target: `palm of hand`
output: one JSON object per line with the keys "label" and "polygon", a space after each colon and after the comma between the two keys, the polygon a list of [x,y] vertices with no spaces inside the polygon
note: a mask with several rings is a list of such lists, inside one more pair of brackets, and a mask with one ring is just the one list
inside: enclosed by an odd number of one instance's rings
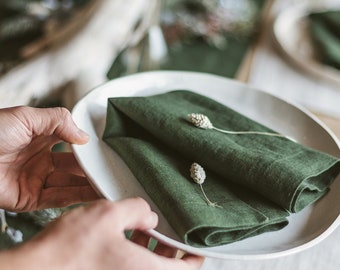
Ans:
{"label": "palm of hand", "polygon": [[[52,153],[51,149],[54,144],[61,140],[70,141],[77,141],[69,135],[73,133],[78,129],[70,123],[70,115],[63,110],[59,110],[63,118],[58,117],[59,121],[55,123],[51,109],[40,110],[39,113],[47,114],[51,121],[45,122],[37,113],[37,109],[25,108],[26,112],[24,114],[17,110],[6,112],[5,118],[0,116],[0,125],[10,127],[0,131],[0,139],[2,142],[0,146],[0,207],[10,210],[21,211],[27,211],[51,207],[62,207],[74,202],[94,199],[96,196],[93,190],[89,185],[86,178],[71,153]],[[66,135],[67,129],[70,129]]]}
{"label": "palm of hand", "polygon": [[10,156],[8,163],[1,163],[1,178],[3,179],[0,184],[0,194],[2,194],[0,203],[4,208],[13,210],[15,209],[21,211],[41,208],[39,206],[44,204],[45,196],[44,188],[48,185],[48,178],[53,174],[54,166],[52,156],[49,145],[46,142],[40,143],[43,139],[42,137],[33,139],[32,144],[27,144],[27,148],[20,149],[20,151],[8,154]]}

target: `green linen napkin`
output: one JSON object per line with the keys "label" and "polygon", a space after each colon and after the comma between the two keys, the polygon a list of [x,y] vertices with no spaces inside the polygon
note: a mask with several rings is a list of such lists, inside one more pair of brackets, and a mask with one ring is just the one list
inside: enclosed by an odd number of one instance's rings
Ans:
{"label": "green linen napkin", "polygon": [[328,65],[332,66],[340,70],[340,10],[326,10],[328,11],[316,12],[308,15],[309,21],[311,37],[316,49],[317,54],[321,57],[321,61]]}
{"label": "green linen napkin", "polygon": [[[329,185],[340,170],[340,164],[337,158],[304,147],[285,138],[256,135],[227,135],[214,130],[205,130],[194,127],[187,119],[189,113],[202,113],[208,116],[214,125],[220,128],[232,130],[246,130],[269,131],[269,129],[215,101],[195,93],[183,90],[147,97],[132,97],[110,98],[108,102],[107,121],[103,140],[118,153],[126,163],[147,192],[179,235],[188,244],[199,246],[214,246],[229,243],[267,231],[277,230],[286,225],[288,213],[298,211],[317,200],[326,193]],[[210,200],[219,204],[222,208],[209,206],[205,201],[199,186],[190,179],[189,169],[192,162],[198,162],[207,171],[207,177],[203,187]]]}

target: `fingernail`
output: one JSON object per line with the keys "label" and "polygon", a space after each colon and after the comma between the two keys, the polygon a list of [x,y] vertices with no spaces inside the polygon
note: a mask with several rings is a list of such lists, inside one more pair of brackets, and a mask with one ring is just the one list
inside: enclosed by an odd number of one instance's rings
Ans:
{"label": "fingernail", "polygon": [[155,227],[158,223],[158,215],[154,212],[152,211],[150,214],[149,219],[150,223],[154,225]]}
{"label": "fingernail", "polygon": [[85,140],[89,139],[90,136],[84,131],[80,129],[78,129],[78,132],[77,132],[79,136],[83,139],[87,139]]}

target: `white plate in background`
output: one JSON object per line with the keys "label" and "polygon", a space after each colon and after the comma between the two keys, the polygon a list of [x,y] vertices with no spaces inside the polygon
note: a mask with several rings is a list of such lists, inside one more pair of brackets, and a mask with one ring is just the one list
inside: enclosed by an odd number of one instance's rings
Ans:
{"label": "white plate in background", "polygon": [[330,234],[340,224],[340,183],[339,178],[332,184],[330,192],[315,204],[306,208],[302,211],[289,217],[289,225],[280,231],[266,233],[234,243],[217,247],[201,248],[195,248],[185,244],[179,239],[157,207],[148,196],[125,164],[116,153],[103,142],[101,138],[104,130],[106,117],[107,101],[108,97],[131,96],[144,96],[162,93],[173,90],[184,89],[199,93],[214,99],[251,118],[281,133],[289,136],[305,145],[331,154],[340,157],[338,140],[325,126],[306,110],[291,104],[269,94],[249,87],[236,81],[213,75],[193,72],[155,71],[131,75],[110,81],[96,88],[77,103],[72,112],[75,123],[89,134],[92,139],[85,145],[73,145],[74,152],[78,160],[95,187],[108,199],[115,200],[131,197],[139,196],[147,200],[160,217],[158,228],[149,231],[155,238],[168,244],[188,252],[204,256],[225,259],[256,259],[273,258],[301,251],[318,243]]}
{"label": "white plate in background", "polygon": [[322,3],[325,1],[321,1],[319,3],[311,5],[294,5],[280,12],[274,21],[272,30],[274,39],[279,48],[285,57],[302,70],[307,72],[313,76],[322,79],[340,86],[340,71],[337,69],[322,63],[317,59],[317,53],[314,48],[309,33],[307,16],[311,13],[329,10],[340,9],[340,2]]}

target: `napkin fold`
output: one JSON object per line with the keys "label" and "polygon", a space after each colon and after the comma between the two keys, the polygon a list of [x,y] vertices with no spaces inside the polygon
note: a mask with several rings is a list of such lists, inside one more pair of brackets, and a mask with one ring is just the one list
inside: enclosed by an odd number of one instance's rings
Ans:
{"label": "napkin fold", "polygon": [[321,61],[328,65],[332,66],[338,69],[340,69],[340,10],[326,10],[326,11],[310,13],[308,17],[309,19],[310,32],[312,41],[314,43],[317,54],[321,57]]}
{"label": "napkin fold", "polygon": [[[330,184],[340,170],[340,164],[337,158],[308,148],[284,138],[259,135],[230,135],[221,133],[215,130],[204,130],[193,126],[187,119],[189,113],[201,113],[207,115],[216,127],[231,130],[273,131],[254,121],[207,97],[186,90],[179,90],[153,96],[110,98],[108,104],[106,126],[103,136],[104,141],[121,156],[149,195],[154,201],[177,233],[185,242],[194,246],[215,246],[229,243],[265,232],[281,229],[288,223],[286,219],[290,212],[296,212],[314,202],[326,193]],[[190,164],[197,161],[205,170],[207,175],[203,187],[210,200],[217,203],[221,208],[208,205],[204,199],[200,186],[190,179]]]}

